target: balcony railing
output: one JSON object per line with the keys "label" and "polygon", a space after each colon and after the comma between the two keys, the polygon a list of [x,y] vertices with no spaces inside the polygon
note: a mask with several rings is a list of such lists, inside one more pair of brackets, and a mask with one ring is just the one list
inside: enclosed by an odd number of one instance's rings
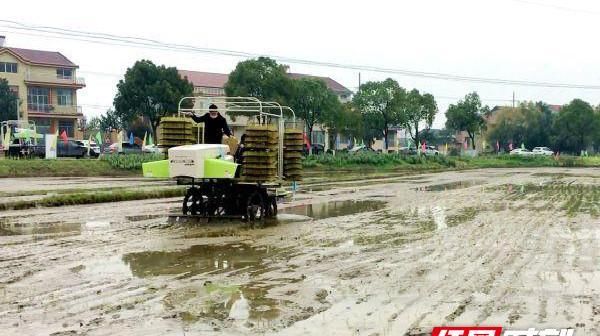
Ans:
{"label": "balcony railing", "polygon": [[75,105],[63,105],[41,104],[28,104],[28,111],[33,112],[39,112],[61,114],[71,114],[75,115],[78,114],[82,114],[82,107]]}
{"label": "balcony railing", "polygon": [[25,80],[34,82],[51,83],[67,85],[72,85],[85,86],[85,79],[80,77],[72,77],[70,78],[60,77],[55,74],[43,74],[26,72],[25,76]]}

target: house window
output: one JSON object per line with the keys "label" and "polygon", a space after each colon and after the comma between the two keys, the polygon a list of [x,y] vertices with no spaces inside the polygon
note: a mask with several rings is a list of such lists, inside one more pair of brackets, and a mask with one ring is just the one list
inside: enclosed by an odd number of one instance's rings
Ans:
{"label": "house window", "polygon": [[28,106],[28,110],[33,111],[46,112],[50,111],[49,99],[50,91],[48,88],[36,87],[29,87],[28,90],[27,100]]}
{"label": "house window", "polygon": [[18,69],[18,64],[16,63],[4,62],[0,62],[0,72],[17,73]]}
{"label": "house window", "polygon": [[58,105],[65,105],[69,106],[72,105],[72,90],[70,89],[57,89],[57,101]]}
{"label": "house window", "polygon": [[64,130],[69,138],[74,136],[74,121],[72,120],[66,119],[68,120],[59,120],[59,133],[62,133]]}
{"label": "house window", "polygon": [[50,119],[32,118],[30,118],[30,121],[33,121],[36,127],[36,132],[40,134],[48,134],[50,133],[51,125]]}
{"label": "house window", "polygon": [[58,68],[56,71],[58,80],[59,79],[72,79],[73,77],[73,71],[72,69],[64,68]]}

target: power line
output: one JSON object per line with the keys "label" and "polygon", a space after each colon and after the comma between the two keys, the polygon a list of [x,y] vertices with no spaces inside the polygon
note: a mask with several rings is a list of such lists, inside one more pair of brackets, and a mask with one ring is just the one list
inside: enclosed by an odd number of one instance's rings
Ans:
{"label": "power line", "polygon": [[470,82],[504,85],[540,87],[575,89],[600,90],[600,85],[593,85],[536,81],[515,80],[498,78],[467,76],[443,73],[418,71],[413,70],[363,65],[344,64],[332,62],[308,60],[274,55],[265,55],[240,51],[222,49],[206,48],[183,44],[168,43],[141,37],[123,36],[103,33],[89,32],[46,26],[35,26],[9,20],[0,20],[5,24],[0,26],[15,30],[57,35],[61,38],[109,45],[132,46],[153,49],[173,51],[221,55],[248,58],[253,58],[261,56],[267,56],[282,62],[344,69],[376,72],[422,78],[451,81]]}
{"label": "power line", "polygon": [[512,1],[526,4],[531,5],[543,7],[550,8],[557,10],[564,11],[580,13],[594,15],[600,15],[600,11],[587,10],[585,9],[575,8],[551,4],[527,0],[512,0]]}

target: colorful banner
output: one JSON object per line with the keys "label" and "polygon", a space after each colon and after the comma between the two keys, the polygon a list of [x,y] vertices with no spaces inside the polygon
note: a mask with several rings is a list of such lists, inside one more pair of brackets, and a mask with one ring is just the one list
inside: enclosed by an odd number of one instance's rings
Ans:
{"label": "colorful banner", "polygon": [[98,146],[101,146],[103,144],[102,137],[101,133],[99,132],[97,132],[95,136],[95,139]]}
{"label": "colorful banner", "polygon": [[60,135],[61,140],[64,142],[65,146],[68,145],[68,138],[67,134],[65,130],[64,129]]}
{"label": "colorful banner", "polygon": [[56,134],[46,134],[45,139],[45,158],[48,159],[55,159],[57,156],[57,140],[58,138]]}
{"label": "colorful banner", "polygon": [[4,149],[7,151],[10,145],[11,135],[11,128],[9,127],[7,127],[7,130],[4,136],[3,143]]}

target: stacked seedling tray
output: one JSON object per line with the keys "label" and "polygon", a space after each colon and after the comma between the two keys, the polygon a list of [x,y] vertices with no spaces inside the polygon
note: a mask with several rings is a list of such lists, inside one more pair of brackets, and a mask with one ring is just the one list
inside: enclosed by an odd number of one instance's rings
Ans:
{"label": "stacked seedling tray", "polygon": [[277,178],[278,136],[278,128],[274,125],[263,125],[257,124],[248,126],[245,132],[245,148],[243,155],[242,176],[244,181],[263,182],[273,181]]}
{"label": "stacked seedling tray", "polygon": [[192,119],[181,117],[162,117],[160,123],[161,130],[160,134],[159,143],[161,146],[169,148],[172,147],[192,144],[196,142],[196,136],[193,132],[192,127]]}
{"label": "stacked seedling tray", "polygon": [[301,180],[302,174],[302,156],[304,140],[303,139],[303,133],[301,129],[293,128],[289,128],[285,130],[284,137],[284,176],[287,180],[296,181]]}

